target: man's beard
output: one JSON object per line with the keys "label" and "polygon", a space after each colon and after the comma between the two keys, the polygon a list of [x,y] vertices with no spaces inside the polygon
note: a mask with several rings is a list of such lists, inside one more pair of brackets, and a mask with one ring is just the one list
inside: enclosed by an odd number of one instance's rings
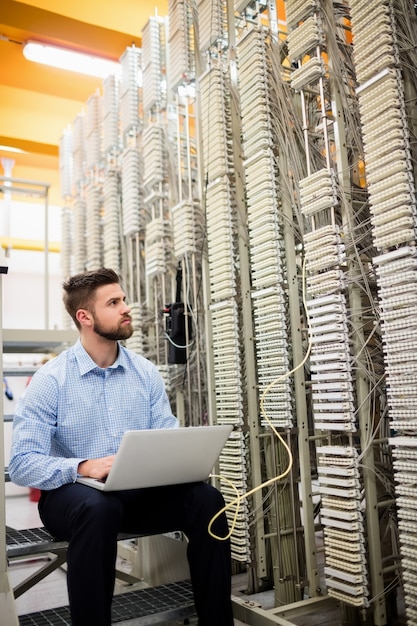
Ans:
{"label": "man's beard", "polygon": [[104,329],[100,324],[95,316],[93,314],[94,322],[94,332],[104,339],[112,341],[125,340],[131,337],[134,331],[132,324],[122,326],[108,330]]}

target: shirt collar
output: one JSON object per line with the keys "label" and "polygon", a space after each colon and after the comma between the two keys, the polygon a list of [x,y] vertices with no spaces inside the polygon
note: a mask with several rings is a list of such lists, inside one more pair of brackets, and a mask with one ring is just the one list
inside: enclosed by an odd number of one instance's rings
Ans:
{"label": "shirt collar", "polygon": [[[93,360],[84,348],[81,342],[81,338],[79,338],[73,347],[73,351],[79,367],[80,375],[83,375],[95,369],[101,369]],[[123,347],[119,344],[118,356],[113,364],[108,368],[112,369],[116,369],[119,367],[126,369],[127,366],[126,355]]]}

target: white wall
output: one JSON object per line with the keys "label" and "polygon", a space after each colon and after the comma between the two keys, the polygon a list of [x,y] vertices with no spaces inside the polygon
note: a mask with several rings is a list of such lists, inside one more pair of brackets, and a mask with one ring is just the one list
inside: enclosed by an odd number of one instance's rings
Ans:
{"label": "white wall", "polygon": [[[45,252],[12,249],[6,253],[0,248],[0,265],[8,267],[8,273],[2,276],[2,327],[6,329],[46,329],[45,302],[45,290],[48,286],[48,301],[49,329],[63,329],[64,311],[62,301],[60,255],[56,253],[48,253],[48,266],[49,280],[47,286],[45,279]],[[45,242],[45,211],[43,202],[29,203],[6,200],[0,200],[0,238],[7,237],[41,242]],[[12,414],[17,400],[27,383],[27,376],[6,377],[14,398],[12,402],[3,395],[4,414]],[[48,235],[49,241],[57,242],[61,241],[61,207],[49,206],[48,211]],[[21,364],[27,366],[40,363],[44,355],[40,354],[23,355],[3,354],[3,364],[5,369]],[[12,424],[7,422],[4,426],[4,451],[6,466],[9,461]],[[29,491],[7,482],[6,487],[6,495],[16,495]]]}
{"label": "white wall", "polygon": [[[14,249],[5,252],[2,248],[0,261],[1,265],[8,267],[8,273],[2,277],[3,289],[3,328],[12,328],[41,329],[45,328],[45,253]],[[43,245],[45,238],[45,209],[43,203],[8,202],[4,200],[0,202],[1,227],[0,236],[39,242]],[[59,253],[48,253],[49,291],[49,304],[48,308],[49,322],[48,328],[62,328],[63,311],[62,302],[60,257]],[[48,210],[48,241],[61,242],[61,207],[51,206]]]}

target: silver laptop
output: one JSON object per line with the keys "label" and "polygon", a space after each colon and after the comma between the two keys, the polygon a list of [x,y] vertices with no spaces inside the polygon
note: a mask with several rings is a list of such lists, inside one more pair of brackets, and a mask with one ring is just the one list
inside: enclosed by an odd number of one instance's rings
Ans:
{"label": "silver laptop", "polygon": [[200,426],[169,429],[137,430],[125,432],[108,476],[104,482],[93,478],[79,477],[77,482],[106,491],[113,491],[161,486],[207,480],[232,430],[232,425],[216,425],[214,426]]}

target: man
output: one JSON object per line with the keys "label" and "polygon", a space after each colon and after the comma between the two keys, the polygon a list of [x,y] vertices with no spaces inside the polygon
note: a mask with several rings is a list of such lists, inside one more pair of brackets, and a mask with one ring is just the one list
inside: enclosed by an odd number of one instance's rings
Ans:
{"label": "man", "polygon": [[[104,268],[76,275],[63,284],[65,307],[77,326],[80,336],[75,345],[47,363],[36,372],[17,405],[14,420],[11,457],[9,468],[11,480],[19,485],[42,489],[38,510],[45,527],[56,537],[69,542],[67,558],[69,600],[73,626],[109,626],[111,622],[111,605],[114,587],[118,532],[157,533],[182,530],[188,538],[188,558],[199,626],[232,626],[230,545],[209,535],[208,523],[224,504],[221,494],[206,482],[155,488],[104,493],[76,482],[78,475],[102,479],[107,476],[124,431],[129,429],[174,428],[179,425],[172,414],[162,379],[156,367],[148,360],[126,349],[119,343],[133,334],[130,312],[116,272]],[[224,513],[214,524],[213,535],[224,537],[229,533]]]}

